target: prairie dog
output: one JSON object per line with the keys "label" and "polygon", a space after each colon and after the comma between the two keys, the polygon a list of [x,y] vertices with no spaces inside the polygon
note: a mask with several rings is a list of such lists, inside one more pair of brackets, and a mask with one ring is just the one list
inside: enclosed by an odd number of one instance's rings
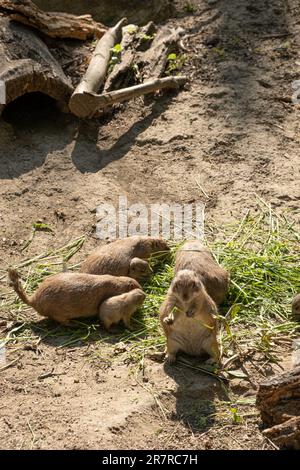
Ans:
{"label": "prairie dog", "polygon": [[295,318],[296,320],[300,320],[300,294],[297,294],[293,300],[292,305],[292,314]]}
{"label": "prairie dog", "polygon": [[22,301],[36,310],[41,316],[48,317],[66,326],[73,318],[87,317],[97,315],[102,302],[113,296],[119,295],[130,291],[134,289],[142,289],[136,280],[127,277],[118,277],[107,275],[100,276],[80,273],[61,273],[50,276],[43,281],[33,295],[28,297],[21,284],[19,273],[15,270],[11,269],[8,273],[12,286]]}
{"label": "prairie dog", "polygon": [[138,280],[148,278],[152,271],[147,261],[151,255],[157,252],[168,251],[169,247],[165,241],[159,238],[155,238],[143,236],[136,236],[118,240],[100,247],[93,251],[87,259],[83,263],[80,271],[92,274],[108,274],[118,276],[128,276]]}
{"label": "prairie dog", "polygon": [[106,300],[100,305],[99,312],[99,317],[103,324],[108,331],[114,323],[115,324],[123,320],[124,325],[129,329],[131,329],[130,322],[131,316],[139,306],[141,306],[144,301],[146,296],[144,292],[140,289],[134,289],[129,292],[119,295],[110,298]]}
{"label": "prairie dog", "polygon": [[[191,355],[201,355],[205,353],[209,354],[215,362],[220,362],[220,353],[217,338],[218,329],[216,320],[213,315],[217,313],[217,309],[216,305],[207,292],[202,282],[194,272],[190,270],[182,270],[177,273],[172,282],[168,291],[166,299],[161,306],[160,311],[160,320],[165,334],[167,338],[167,359],[169,363],[175,363],[177,352],[181,351]],[[178,309],[175,313],[173,309]]]}
{"label": "prairie dog", "polygon": [[202,243],[197,240],[184,243],[177,253],[175,267],[175,274],[181,270],[188,269],[193,271],[203,283],[207,292],[217,305],[221,304],[225,298],[229,285],[229,281],[230,277],[228,272],[221,267],[214,259],[210,251]]}

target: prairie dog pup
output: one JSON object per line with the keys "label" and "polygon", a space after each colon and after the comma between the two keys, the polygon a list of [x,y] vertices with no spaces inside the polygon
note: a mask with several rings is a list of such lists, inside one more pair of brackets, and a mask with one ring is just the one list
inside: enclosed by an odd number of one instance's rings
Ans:
{"label": "prairie dog pup", "polygon": [[194,240],[184,243],[184,244],[177,253],[175,267],[175,275],[178,271],[188,269],[193,271],[203,283],[207,292],[217,305],[221,304],[225,298],[229,285],[229,281],[230,277],[228,272],[221,267],[214,259],[210,251],[201,242]]}
{"label": "prairie dog pup", "polygon": [[[194,272],[190,270],[180,270],[176,275],[172,282],[168,291],[166,299],[161,306],[160,311],[160,320],[165,334],[167,338],[167,359],[169,363],[175,363],[177,352],[181,351],[191,355],[201,355],[205,353],[209,354],[215,362],[220,362],[220,353],[217,338],[218,329],[216,320],[213,315],[217,313],[217,309],[216,305],[207,292],[202,282]],[[177,310],[174,314],[174,309],[179,309]]]}
{"label": "prairie dog pup", "polygon": [[118,276],[128,276],[138,280],[148,278],[152,271],[147,261],[151,255],[157,252],[168,251],[169,247],[165,241],[159,238],[155,238],[143,236],[136,236],[118,240],[98,248],[91,253],[91,254],[83,263],[80,271],[92,274],[108,274]]}
{"label": "prairie dog pup", "polygon": [[20,276],[16,270],[11,269],[8,273],[12,286],[22,301],[33,308],[41,315],[52,319],[66,326],[73,318],[87,317],[97,315],[102,302],[113,296],[122,294],[141,287],[136,280],[126,277],[117,277],[108,275],[98,276],[89,274],[77,273],[61,273],[50,276],[43,281],[31,297],[28,297],[23,288],[20,281]]}
{"label": "prairie dog pup", "polygon": [[298,296],[297,294],[293,300],[292,305],[292,313],[296,320],[300,320],[300,294],[298,294]]}
{"label": "prairie dog pup", "polygon": [[129,292],[109,298],[102,303],[99,309],[99,317],[103,324],[108,331],[112,325],[117,323],[123,320],[123,322],[128,329],[131,329],[130,324],[130,320],[132,315],[139,306],[141,306],[144,301],[146,296],[144,292],[140,289],[134,289]]}

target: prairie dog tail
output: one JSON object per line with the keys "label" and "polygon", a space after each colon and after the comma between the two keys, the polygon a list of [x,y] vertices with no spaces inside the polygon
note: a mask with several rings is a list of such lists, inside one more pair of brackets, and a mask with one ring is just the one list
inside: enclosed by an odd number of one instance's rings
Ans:
{"label": "prairie dog tail", "polygon": [[8,271],[8,275],[11,285],[17,294],[24,303],[28,305],[32,305],[29,298],[25,292],[22,286],[19,273],[14,269],[9,269]]}

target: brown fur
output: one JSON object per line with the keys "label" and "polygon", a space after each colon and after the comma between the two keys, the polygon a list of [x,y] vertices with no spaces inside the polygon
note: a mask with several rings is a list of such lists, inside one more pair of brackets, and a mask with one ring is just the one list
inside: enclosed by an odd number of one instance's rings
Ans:
{"label": "brown fur", "polygon": [[295,319],[300,320],[300,294],[296,295],[294,299],[293,298],[292,307],[292,313],[295,318]]}
{"label": "brown fur", "polygon": [[207,292],[217,305],[222,303],[226,296],[229,285],[229,273],[221,267],[218,264],[214,259],[211,253],[201,242],[194,240],[185,243],[178,252],[176,257],[175,274],[179,271],[185,269],[193,270],[203,283],[207,291]]}
{"label": "brown fur", "polygon": [[136,236],[118,240],[100,247],[93,251],[89,257],[84,261],[81,267],[81,272],[93,274],[109,274],[117,276],[128,276],[138,280],[148,277],[151,273],[150,267],[146,260],[153,254],[157,252],[168,251],[169,247],[165,241],[159,238],[155,238],[143,236]]}
{"label": "brown fur", "polygon": [[206,352],[212,357],[214,361],[219,362],[220,358],[220,353],[217,338],[218,327],[214,316],[217,312],[217,306],[208,294],[201,280],[197,277],[193,271],[187,270],[178,271],[172,282],[167,294],[167,296],[160,309],[160,320],[165,334],[167,338],[167,359],[169,363],[175,362],[177,353],[181,351],[191,355],[201,355]]}
{"label": "brown fur", "polygon": [[112,325],[118,323],[122,320],[125,325],[128,329],[131,329],[130,324],[131,317],[138,307],[141,306],[144,301],[146,296],[144,292],[140,289],[134,289],[127,293],[115,296],[108,299],[101,304],[99,311],[99,317],[101,321],[107,330],[111,330],[110,329]]}
{"label": "brown fur", "polygon": [[12,286],[23,302],[31,306],[42,316],[51,318],[62,324],[68,324],[70,320],[74,318],[93,316],[99,314],[99,308],[104,301],[113,296],[119,295],[128,292],[132,290],[141,288],[137,281],[127,277],[117,277],[108,275],[98,276],[89,274],[77,273],[62,273],[50,276],[44,280],[31,297],[28,297],[21,284],[18,272],[14,270],[9,270],[9,276]]}

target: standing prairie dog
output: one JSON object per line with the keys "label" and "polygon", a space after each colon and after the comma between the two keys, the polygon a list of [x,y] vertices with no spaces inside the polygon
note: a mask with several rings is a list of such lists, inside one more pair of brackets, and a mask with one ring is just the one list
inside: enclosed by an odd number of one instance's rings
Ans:
{"label": "standing prairie dog", "polygon": [[297,294],[293,300],[292,305],[292,314],[295,319],[300,321],[300,294],[298,294],[298,296]]}
{"label": "standing prairie dog", "polygon": [[182,270],[188,269],[194,271],[197,276],[203,283],[207,292],[217,305],[221,304],[225,299],[229,285],[229,281],[230,277],[228,272],[221,267],[214,259],[210,251],[202,243],[197,240],[185,242],[176,254],[175,274]]}
{"label": "standing prairie dog", "polygon": [[167,338],[167,359],[169,363],[175,363],[177,353],[181,351],[191,355],[201,355],[206,352],[216,362],[220,362],[220,352],[217,337],[218,329],[216,320],[214,316],[217,312],[217,306],[208,294],[202,282],[194,272],[188,269],[177,272],[169,288],[166,299],[161,306],[160,311],[160,320],[165,334]]}
{"label": "standing prairie dog", "polygon": [[139,306],[141,306],[144,301],[146,296],[144,292],[140,289],[134,289],[129,292],[119,295],[110,298],[106,300],[100,305],[99,312],[99,317],[103,324],[106,329],[110,330],[111,326],[123,320],[124,325],[131,331],[130,320],[132,315]]}
{"label": "standing prairie dog", "polygon": [[31,297],[28,297],[23,288],[20,281],[20,276],[16,270],[11,269],[8,273],[11,284],[15,291],[23,302],[32,307],[42,316],[50,318],[64,325],[69,324],[70,320],[74,318],[86,317],[98,315],[101,308],[101,304],[111,297],[126,293],[132,290],[141,289],[137,281],[128,277],[117,277],[109,275],[104,275],[100,276],[81,273],[61,273],[50,276],[43,281]]}
{"label": "standing prairie dog", "polygon": [[118,276],[128,276],[139,281],[149,277],[152,271],[147,261],[152,254],[170,250],[167,244],[163,239],[144,236],[136,236],[118,240],[98,248],[91,253],[91,254],[83,263],[80,271],[92,274],[108,274]]}

